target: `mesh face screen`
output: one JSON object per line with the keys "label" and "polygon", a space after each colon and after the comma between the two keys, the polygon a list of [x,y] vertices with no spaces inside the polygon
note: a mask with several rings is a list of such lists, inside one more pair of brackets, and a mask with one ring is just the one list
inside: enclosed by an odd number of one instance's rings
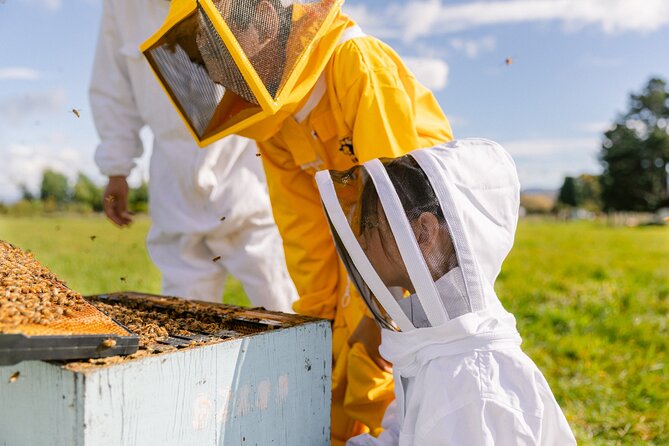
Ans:
{"label": "mesh face screen", "polygon": [[200,8],[198,11],[198,18],[200,25],[197,35],[197,44],[207,69],[209,76],[214,82],[227,88],[234,92],[248,102],[257,105],[258,101],[240,71],[231,55],[211,21]]}
{"label": "mesh face screen", "polygon": [[[264,87],[272,98],[276,98],[280,82],[283,76],[283,70],[286,58],[286,47],[291,31],[292,7],[283,7],[280,2],[272,0],[261,8],[258,0],[244,0],[240,1],[218,0],[214,4],[228,26],[261,80]],[[220,54],[211,53],[218,57],[215,65],[220,66],[229,62],[234,62],[227,51]],[[214,65],[213,61],[209,62],[205,56],[208,65]],[[252,102],[246,95],[239,95]],[[235,89],[231,83],[228,88]],[[215,78],[220,76],[211,74]]]}
{"label": "mesh face screen", "polygon": [[340,238],[329,217],[327,216],[330,227],[335,243],[336,249],[344,265],[351,280],[369,309],[380,326],[386,329],[394,331],[401,331],[379,302],[359,272]]}
{"label": "mesh face screen", "polygon": [[[292,18],[290,26],[289,35],[284,36],[280,33],[281,38],[286,38],[285,51],[285,56],[283,60],[283,74],[278,84],[277,91],[281,92],[288,79],[292,77],[298,63],[301,58],[305,57],[305,51],[316,42],[318,32],[322,27],[327,17],[333,9],[339,8],[339,0],[313,0],[298,2],[291,6],[291,10]],[[273,60],[268,60],[264,63],[271,64]],[[259,65],[263,62],[259,61]]]}
{"label": "mesh face screen", "polygon": [[[459,265],[449,228],[439,201],[426,175],[413,158],[409,155],[395,159],[381,159],[388,178],[362,165],[343,172],[330,172],[335,194],[355,241],[353,246],[347,246],[332,224],[335,244],[352,280],[370,309],[382,327],[394,329],[398,326],[370,289],[376,274],[415,328],[429,327],[443,309],[451,319],[472,311],[470,302],[464,290],[464,279],[459,268],[450,276],[446,275]],[[362,252],[367,258],[369,267],[363,262],[356,266],[366,269],[364,274],[354,265],[355,252]],[[429,286],[427,281],[434,281],[434,287]],[[425,313],[428,307],[432,313]],[[374,173],[374,181],[369,173]]]}
{"label": "mesh face screen", "polygon": [[[272,98],[276,98],[293,72],[299,60],[309,46],[314,44],[318,32],[329,14],[339,4],[334,0],[312,0],[284,6],[281,0],[270,0],[263,2],[256,0],[213,0],[214,4],[221,17],[226,23],[262,82],[263,86]],[[247,85],[229,74],[233,71],[225,66],[234,62],[227,51],[217,48],[200,49],[212,78],[234,91],[251,103],[258,103],[248,94]],[[224,44],[220,38],[211,38],[201,44],[217,46]]]}
{"label": "mesh face screen", "polygon": [[[369,262],[391,294],[396,295],[397,299],[402,299],[402,291],[398,288],[404,284],[398,281],[398,277],[406,276],[406,268],[401,257],[393,234],[390,230],[383,210],[378,200],[375,187],[363,166],[357,166],[345,172],[331,172],[335,192],[350,229]],[[347,248],[332,226],[336,247],[353,283],[379,324],[384,328],[399,332],[399,327],[376,297],[367,282],[370,278],[364,276],[355,265]]]}
{"label": "mesh face screen", "polygon": [[298,82],[307,66],[306,58],[316,51],[318,41],[327,31],[325,25],[329,18],[333,20],[343,0],[301,0],[292,2],[285,0],[201,0],[188,15],[181,17],[144,52],[159,79],[199,142],[214,138],[234,126],[248,120],[262,112],[273,113],[285,103],[301,99],[292,96],[292,89]]}
{"label": "mesh face screen", "polygon": [[[428,245],[425,241],[432,236],[436,240],[429,249],[422,249],[422,257],[432,276],[432,279],[436,281],[458,265],[456,252],[452,242],[453,238],[447,223],[440,203],[427,176],[412,156],[405,156],[400,158],[382,160],[394,188],[398,196],[407,220],[412,226],[416,243]],[[450,293],[438,296],[450,319],[463,315],[471,311],[471,307],[467,296],[457,293]],[[417,309],[416,305],[421,306],[417,299],[412,299],[411,306],[416,327],[430,325],[421,307]]]}
{"label": "mesh face screen", "polygon": [[225,88],[215,83],[208,74],[203,60],[196,43],[196,37],[199,24],[198,16],[204,16],[199,9],[195,14],[189,17],[167,33],[158,45],[148,51],[147,56],[162,79],[168,91],[197,135],[202,138],[212,119],[218,105],[225,92]]}

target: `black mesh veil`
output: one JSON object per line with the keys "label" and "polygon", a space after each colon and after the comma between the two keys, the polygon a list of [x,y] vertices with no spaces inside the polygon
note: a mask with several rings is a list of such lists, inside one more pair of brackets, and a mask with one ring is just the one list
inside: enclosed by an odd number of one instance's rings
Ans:
{"label": "black mesh veil", "polygon": [[317,179],[337,249],[354,283],[381,327],[401,331],[414,328],[430,327],[471,311],[458,269],[458,260],[447,223],[439,201],[425,173],[410,155],[403,158],[375,160],[342,172],[319,173]]}
{"label": "black mesh veil", "polygon": [[284,101],[297,100],[291,96],[291,89],[297,85],[309,54],[339,11],[342,0],[173,0],[164,27],[143,45],[143,51],[159,80],[200,144],[237,132],[277,112]]}

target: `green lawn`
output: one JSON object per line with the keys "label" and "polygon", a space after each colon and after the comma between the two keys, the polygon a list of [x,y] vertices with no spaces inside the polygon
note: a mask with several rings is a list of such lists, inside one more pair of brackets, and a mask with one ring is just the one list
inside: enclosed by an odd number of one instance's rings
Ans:
{"label": "green lawn", "polygon": [[505,265],[497,286],[498,294],[507,308],[515,314],[524,343],[524,350],[533,358],[545,375],[563,408],[581,444],[669,444],[669,227],[610,228],[600,223],[563,223],[540,221],[523,221],[519,228],[515,247]]}
{"label": "green lawn", "polygon": [[[516,315],[524,349],[542,369],[564,410],[581,444],[592,445],[666,445],[669,441],[669,227],[613,228],[595,222],[561,223],[549,221],[525,220],[520,224],[514,249],[505,264],[497,286],[499,295],[506,307]],[[146,255],[143,242],[150,221],[141,218],[129,229],[119,230],[100,217],[78,217],[0,218],[0,238],[34,252],[37,258],[68,282],[71,287],[84,294],[124,290],[159,292],[159,274]],[[243,304],[247,302],[237,281],[230,281],[225,302]]]}

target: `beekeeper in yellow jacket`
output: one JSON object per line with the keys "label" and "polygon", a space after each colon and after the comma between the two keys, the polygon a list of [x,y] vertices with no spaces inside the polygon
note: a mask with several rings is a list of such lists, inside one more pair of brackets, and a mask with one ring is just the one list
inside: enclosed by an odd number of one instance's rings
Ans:
{"label": "beekeeper in yellow jacket", "polygon": [[[431,92],[422,86],[390,47],[365,33],[340,10],[343,0],[173,0],[167,21],[141,48],[199,145],[205,145],[228,134],[237,134],[257,140],[266,174],[274,216],[283,239],[288,267],[300,297],[293,307],[299,313],[333,320],[333,356],[332,445],[342,445],[350,436],[364,432],[379,435],[384,411],[393,398],[392,374],[381,366],[376,347],[365,347],[354,333],[359,323],[374,326],[365,316],[366,307],[354,290],[337,255],[314,180],[315,172],[324,169],[345,170],[376,157],[398,157],[416,148],[432,146],[453,139],[449,123]],[[195,98],[191,92],[196,88],[202,93]]]}

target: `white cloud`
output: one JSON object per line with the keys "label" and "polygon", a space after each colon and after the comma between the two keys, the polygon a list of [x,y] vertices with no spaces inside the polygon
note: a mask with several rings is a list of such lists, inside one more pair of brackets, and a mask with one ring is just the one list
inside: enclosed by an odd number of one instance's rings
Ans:
{"label": "white cloud", "polygon": [[527,156],[564,155],[590,153],[595,153],[599,151],[600,147],[600,141],[596,138],[557,138],[553,139],[547,138],[535,138],[537,139],[514,140],[505,142],[503,145],[508,152],[513,156]]}
{"label": "white cloud", "polygon": [[33,4],[38,7],[46,9],[50,11],[57,11],[61,9],[62,5],[62,0],[29,0],[29,3]]}
{"label": "white cloud", "polygon": [[511,154],[516,163],[522,188],[542,188],[555,189],[560,187],[566,175],[577,176],[582,173],[597,173],[602,170],[596,158],[601,148],[601,141],[596,137],[591,138],[540,138],[502,142],[503,147]]}
{"label": "white cloud", "polygon": [[[94,162],[93,147],[83,142],[73,142],[66,133],[53,133],[34,142],[22,143],[11,143],[0,148],[0,202],[11,203],[21,198],[21,186],[25,186],[33,194],[39,193],[43,172],[47,168],[66,175],[73,185],[79,172],[83,173],[99,185],[105,185],[108,179],[101,174]],[[136,161],[137,166],[128,178],[128,182],[131,187],[138,187],[142,181],[148,181],[148,168],[151,155],[153,136],[146,126],[139,134],[146,148],[142,157]]]}
{"label": "white cloud", "polygon": [[36,80],[40,78],[40,73],[36,70],[30,68],[22,67],[6,67],[4,68],[0,68],[0,80]]}
{"label": "white cloud", "polygon": [[353,18],[359,20],[364,29],[369,26],[369,31],[382,37],[397,37],[409,42],[418,38],[451,33],[493,25],[556,21],[562,23],[566,31],[576,30],[584,26],[596,26],[606,33],[613,33],[625,31],[644,32],[651,32],[669,24],[669,1],[661,0],[502,0],[467,2],[456,4],[443,4],[441,0],[416,0],[405,3],[394,3],[385,7],[383,11],[370,11],[364,4],[347,7]]}
{"label": "white cloud", "polygon": [[452,128],[455,128],[464,127],[470,124],[469,120],[459,115],[447,112],[447,117]]}
{"label": "white cloud", "polygon": [[611,69],[621,67],[625,65],[626,61],[624,57],[610,57],[588,54],[586,54],[580,63],[586,66],[601,67]]}
{"label": "white cloud", "polygon": [[43,170],[50,169],[64,174],[73,182],[78,172],[83,172],[99,182],[100,178],[95,167],[91,156],[86,156],[79,150],[71,146],[57,144],[64,138],[60,135],[52,135],[50,139],[39,143],[31,144],[10,144],[4,148],[0,148],[0,158],[4,160],[0,165],[0,201],[13,201],[20,198],[20,185],[24,186],[33,193],[38,193],[40,188]]}
{"label": "white cloud", "polygon": [[61,89],[54,89],[49,91],[37,92],[30,92],[23,95],[6,98],[0,101],[0,121],[5,121],[11,124],[17,124],[26,119],[37,114],[46,114],[54,112],[67,112],[65,104],[66,96],[65,90]]}
{"label": "white cloud", "polygon": [[357,22],[364,32],[381,39],[396,37],[396,30],[387,28],[387,24],[384,17],[384,13],[379,14],[375,11],[371,11],[365,4],[354,4],[344,3],[343,11]]}
{"label": "white cloud", "polygon": [[492,51],[496,48],[496,39],[492,36],[486,36],[476,39],[470,39],[454,38],[449,41],[450,45],[455,49],[463,52],[471,59],[476,59],[480,53]]}
{"label": "white cloud", "polygon": [[434,91],[442,90],[447,84],[449,69],[448,65],[443,60],[436,58],[419,58],[405,57],[403,59],[407,66],[414,74],[419,81],[428,88]]}
{"label": "white cloud", "polygon": [[525,159],[515,159],[521,186],[521,190],[532,189],[544,189],[555,190],[561,187],[566,176],[577,177],[582,174],[597,174],[601,173],[601,167],[595,159],[587,159],[580,160],[553,158],[548,163],[546,159],[529,160]]}
{"label": "white cloud", "polygon": [[579,130],[590,133],[595,133],[601,135],[612,127],[612,122],[608,121],[593,121],[584,123],[580,126]]}

